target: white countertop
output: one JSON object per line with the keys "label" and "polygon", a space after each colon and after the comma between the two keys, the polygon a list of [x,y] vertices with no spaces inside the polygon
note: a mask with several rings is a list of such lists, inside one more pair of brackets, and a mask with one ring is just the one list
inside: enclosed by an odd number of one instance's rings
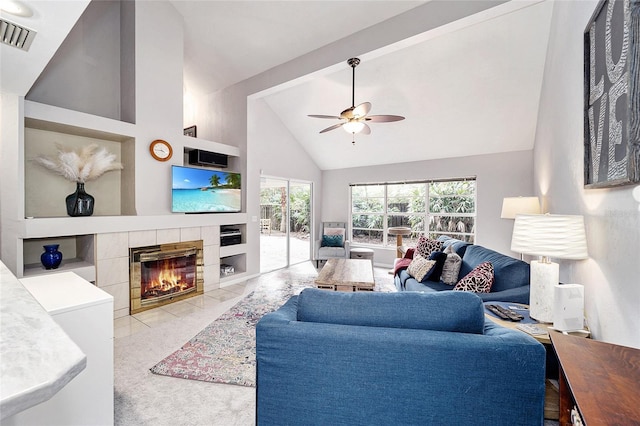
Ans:
{"label": "white countertop", "polygon": [[86,367],[86,356],[2,262],[0,264],[0,418],[4,419],[26,409],[49,399],[54,395]]}

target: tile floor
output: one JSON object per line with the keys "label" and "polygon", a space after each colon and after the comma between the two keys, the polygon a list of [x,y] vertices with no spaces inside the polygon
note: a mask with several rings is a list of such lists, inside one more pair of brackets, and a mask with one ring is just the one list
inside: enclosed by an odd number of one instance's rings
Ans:
{"label": "tile floor", "polygon": [[220,303],[232,299],[242,297],[245,293],[247,286],[247,282],[205,292],[204,294],[136,314],[118,318],[114,320],[114,336],[116,339],[130,336],[143,331],[149,328],[156,327],[167,322],[199,312],[215,309]]}

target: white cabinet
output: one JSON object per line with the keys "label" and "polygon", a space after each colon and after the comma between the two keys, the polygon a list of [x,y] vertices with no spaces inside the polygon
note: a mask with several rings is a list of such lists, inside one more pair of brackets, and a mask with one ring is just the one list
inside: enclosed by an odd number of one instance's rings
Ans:
{"label": "white cabinet", "polygon": [[[113,297],[107,293],[71,272],[60,273],[20,279],[24,286],[81,349],[87,355],[87,367],[81,373],[49,400],[13,416],[6,424],[25,425],[112,425],[114,420],[113,351]],[[34,350],[46,350],[46,348],[34,348]]]}

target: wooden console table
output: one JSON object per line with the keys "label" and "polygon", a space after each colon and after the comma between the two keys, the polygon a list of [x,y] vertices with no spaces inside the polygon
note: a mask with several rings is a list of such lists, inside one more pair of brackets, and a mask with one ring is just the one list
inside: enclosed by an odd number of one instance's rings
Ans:
{"label": "wooden console table", "polygon": [[559,362],[560,372],[559,379],[560,405],[559,426],[571,425],[571,410],[576,408],[585,426],[594,425],[640,425],[640,405],[638,399],[640,392],[640,349],[636,349],[563,334],[558,332],[550,332],[551,341]]}

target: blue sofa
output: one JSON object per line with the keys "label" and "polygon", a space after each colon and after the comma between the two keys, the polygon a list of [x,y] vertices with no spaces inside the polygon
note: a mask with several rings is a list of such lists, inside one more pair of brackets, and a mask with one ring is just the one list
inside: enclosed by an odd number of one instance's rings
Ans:
{"label": "blue sofa", "polygon": [[257,383],[256,394],[256,424],[261,425],[498,425],[541,425],[543,421],[545,382],[545,350],[542,344],[523,332],[501,327],[485,319],[482,300],[472,293],[460,292],[419,293],[415,292],[389,293],[367,292],[345,293],[306,288],[276,311],[265,315],[256,326]]}
{"label": "blue sofa", "polygon": [[[528,304],[530,287],[530,266],[525,262],[502,254],[482,246],[470,244],[459,240],[446,237],[439,237],[443,244],[443,250],[450,245],[462,259],[458,280],[462,278],[482,262],[489,261],[494,265],[494,281],[490,293],[477,293],[483,301],[498,301]],[[453,289],[452,286],[440,281],[439,282],[426,280],[419,282],[407,273],[407,269],[402,269],[394,278],[396,288],[400,291],[436,292]]]}

